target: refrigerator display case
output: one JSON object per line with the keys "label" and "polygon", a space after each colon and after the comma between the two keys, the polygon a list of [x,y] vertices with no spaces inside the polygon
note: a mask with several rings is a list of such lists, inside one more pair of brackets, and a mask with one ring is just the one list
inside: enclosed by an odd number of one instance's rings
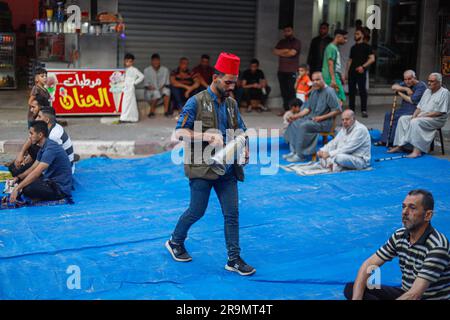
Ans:
{"label": "refrigerator display case", "polygon": [[16,36],[12,33],[0,33],[0,89],[17,89],[16,68],[15,62],[16,50]]}

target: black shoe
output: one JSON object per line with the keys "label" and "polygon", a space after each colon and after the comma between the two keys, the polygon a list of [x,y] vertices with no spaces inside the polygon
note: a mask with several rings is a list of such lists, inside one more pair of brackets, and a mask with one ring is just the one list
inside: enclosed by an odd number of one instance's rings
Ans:
{"label": "black shoe", "polygon": [[172,256],[174,260],[178,261],[179,262],[188,262],[192,260],[192,258],[187,252],[184,246],[184,245],[175,244],[173,243],[169,240],[167,240],[165,244],[165,246]]}
{"label": "black shoe", "polygon": [[155,117],[155,113],[154,112],[150,112],[148,115],[149,118],[151,118]]}
{"label": "black shoe", "polygon": [[379,141],[375,143],[374,142],[374,146],[386,146],[386,143],[381,141]]}
{"label": "black shoe", "polygon": [[368,118],[368,113],[365,111],[362,112],[362,117],[364,118]]}
{"label": "black shoe", "polygon": [[243,276],[248,276],[254,274],[256,271],[256,269],[246,263],[242,258],[239,257],[233,260],[229,260],[225,266],[225,269],[229,271],[236,272]]}

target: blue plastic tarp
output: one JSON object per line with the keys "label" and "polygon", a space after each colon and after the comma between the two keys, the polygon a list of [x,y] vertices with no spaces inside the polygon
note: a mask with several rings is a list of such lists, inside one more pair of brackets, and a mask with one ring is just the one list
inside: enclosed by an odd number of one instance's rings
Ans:
{"label": "blue plastic tarp", "polygon": [[[450,162],[430,156],[373,163],[373,170],[304,177],[281,170],[275,175],[260,175],[261,165],[249,165],[246,169],[246,182],[239,184],[240,235],[243,258],[258,270],[253,277],[243,277],[225,270],[226,256],[223,229],[223,217],[216,197],[213,192],[205,217],[192,227],[186,245],[194,260],[189,263],[176,263],[164,247],[179,217],[187,207],[189,200],[189,187],[181,166],[172,164],[170,152],[142,159],[122,160],[102,158],[87,159],[77,164],[76,189],[73,196],[75,204],[47,207],[32,207],[0,211],[0,299],[344,299],[342,292],[346,282],[353,281],[361,263],[379,248],[401,224],[401,203],[409,190],[423,187],[433,192],[436,202],[433,225],[446,235],[450,235],[449,195],[450,185]],[[382,267],[381,279],[383,284],[399,286],[401,279],[398,261],[394,260]],[[80,289],[72,288],[67,282],[73,280],[70,266],[79,268]],[[383,148],[373,148],[373,159],[388,156]],[[281,154],[288,153],[287,147],[281,143]]]}

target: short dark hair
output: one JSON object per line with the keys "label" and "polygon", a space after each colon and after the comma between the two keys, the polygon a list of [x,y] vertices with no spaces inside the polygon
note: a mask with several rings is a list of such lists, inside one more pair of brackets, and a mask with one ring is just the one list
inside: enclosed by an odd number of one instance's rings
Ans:
{"label": "short dark hair", "polygon": [[56,115],[56,113],[53,107],[49,106],[43,106],[41,109],[41,111],[54,115]]}
{"label": "short dark hair", "polygon": [[182,56],[179,60],[179,62],[184,61],[189,61],[189,59],[188,58],[183,56],[183,58]]}
{"label": "short dark hair", "polygon": [[289,101],[289,106],[290,108],[295,107],[302,107],[303,103],[303,101],[297,98],[295,98]]}
{"label": "short dark hair", "polygon": [[250,65],[251,64],[257,64],[259,67],[259,60],[255,58],[251,59]]}
{"label": "short dark hair", "polygon": [[283,26],[282,29],[290,28],[293,29],[293,25],[291,24],[287,24]]}
{"label": "short dark hair", "polygon": [[300,63],[299,68],[303,68],[304,69],[309,70],[309,65],[307,64],[301,64]]}
{"label": "short dark hair", "polygon": [[344,36],[348,34],[349,33],[345,30],[341,29],[336,29],[334,32],[334,34],[335,36],[339,34],[339,35],[343,35]]}
{"label": "short dark hair", "polygon": [[48,128],[47,124],[43,121],[36,121],[36,120],[31,122],[30,128],[33,128],[36,133],[43,133],[43,135],[47,138],[49,134]]}
{"label": "short dark hair", "polygon": [[152,53],[151,60],[157,59],[160,60],[160,55],[158,53],[154,53],[153,55]]}
{"label": "short dark hair", "polygon": [[47,74],[47,70],[45,68],[39,67],[40,68],[36,68],[35,73],[35,75],[43,74]]}
{"label": "short dark hair", "polygon": [[56,115],[55,110],[51,107],[46,106],[46,107],[41,108],[40,111],[43,114],[47,117],[49,118],[51,123],[55,123],[56,121]]}
{"label": "short dark hair", "polygon": [[124,57],[125,60],[132,59],[130,60],[135,60],[135,56],[134,55],[130,53],[126,53]]}
{"label": "short dark hair", "polygon": [[210,56],[206,54],[204,54],[202,55],[201,56],[202,61],[204,59],[210,60]]}
{"label": "short dark hair", "polygon": [[214,69],[214,74],[220,77],[222,77],[226,75],[226,74],[216,69]]}
{"label": "short dark hair", "polygon": [[408,196],[411,196],[422,195],[422,206],[423,206],[425,210],[434,210],[434,200],[433,195],[429,191],[422,189],[414,189],[416,190],[411,190],[408,194]]}
{"label": "short dark hair", "polygon": [[357,19],[356,21],[355,19],[355,26],[358,26],[356,27],[361,26],[362,26],[363,23],[361,19]]}
{"label": "short dark hair", "polygon": [[326,22],[322,22],[320,25],[320,27],[325,26],[328,28],[329,28],[329,24]]}

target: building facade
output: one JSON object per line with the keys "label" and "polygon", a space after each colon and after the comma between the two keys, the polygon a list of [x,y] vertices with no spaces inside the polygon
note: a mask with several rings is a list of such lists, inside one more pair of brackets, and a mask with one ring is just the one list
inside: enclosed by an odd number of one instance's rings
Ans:
{"label": "building facade", "polygon": [[[210,0],[66,0],[65,4],[76,3],[90,16],[90,20],[95,24],[96,14],[104,11],[121,14],[125,23],[124,39],[91,36],[79,37],[80,56],[77,67],[111,67],[120,66],[124,52],[132,52],[136,57],[136,66],[142,70],[149,65],[151,55],[156,52],[161,55],[162,63],[170,69],[176,69],[180,56],[189,58],[191,68],[197,64],[202,54],[210,54],[213,64],[217,55],[222,51],[234,52],[242,58],[242,70],[246,68],[252,58],[258,58],[273,90],[272,97],[279,96],[277,76],[278,58],[272,54],[272,50],[282,35],[280,30],[283,25],[292,23],[297,37],[302,41],[300,63],[306,62],[311,39],[317,35],[320,23],[325,21],[330,24],[330,34],[339,27],[353,32],[355,20],[360,18],[365,26],[373,14],[367,9],[374,4],[380,9],[380,29],[371,31],[371,43],[376,51],[376,63],[370,70],[371,83],[388,86],[402,77],[402,72],[407,69],[415,69],[420,79],[424,79],[431,71],[443,72],[447,84],[450,73],[450,1],[446,0],[229,0],[221,2]],[[45,0],[2,0],[10,5],[14,26],[25,17],[41,18]],[[22,4],[28,1],[34,5],[17,7],[18,1]],[[344,61],[348,56],[348,47],[342,54]],[[112,42],[112,49],[104,50]],[[108,54],[117,58],[108,58]],[[350,31],[349,38],[354,36]],[[27,9],[30,15],[25,15]]]}
{"label": "building facade", "polygon": [[282,36],[280,28],[284,24],[293,22],[296,37],[302,41],[300,63],[306,62],[310,41],[317,34],[320,23],[326,20],[330,25],[330,35],[339,27],[351,31],[349,38],[353,37],[355,19],[360,19],[366,25],[373,12],[367,10],[372,5],[377,5],[380,10],[380,29],[371,31],[371,43],[376,51],[376,62],[370,71],[371,83],[387,86],[402,78],[402,72],[407,69],[414,69],[422,80],[431,72],[437,71],[449,74],[450,58],[447,53],[449,32],[448,25],[448,1],[441,0],[246,0],[219,2],[208,0],[185,1],[144,0],[118,1],[118,8],[127,23],[125,50],[133,52],[137,57],[137,63],[140,68],[147,66],[152,52],[159,52],[163,59],[163,63],[170,68],[175,68],[179,57],[185,56],[189,58],[193,67],[197,63],[201,54],[206,53],[214,58],[221,51],[230,51],[242,56],[242,69],[246,68],[251,58],[258,58],[270,84],[274,88],[272,96],[279,96],[277,77],[277,58],[272,53],[272,49]]}

